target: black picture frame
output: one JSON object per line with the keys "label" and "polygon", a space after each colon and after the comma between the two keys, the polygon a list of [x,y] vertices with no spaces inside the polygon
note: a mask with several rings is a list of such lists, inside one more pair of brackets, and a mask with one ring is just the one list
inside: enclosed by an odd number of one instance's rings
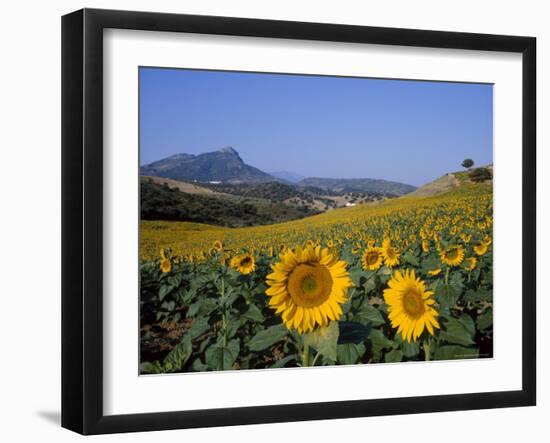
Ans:
{"label": "black picture frame", "polygon": [[[525,37],[417,30],[206,16],[85,9],[63,16],[62,21],[62,426],[82,434],[95,434],[342,418],[525,406],[536,405],[536,38]],[[509,52],[522,54],[523,74],[522,121],[523,187],[522,342],[522,389],[514,391],[312,403],[105,416],[103,412],[103,339],[102,335],[103,197],[103,96],[103,30],[108,28],[326,41]]]}

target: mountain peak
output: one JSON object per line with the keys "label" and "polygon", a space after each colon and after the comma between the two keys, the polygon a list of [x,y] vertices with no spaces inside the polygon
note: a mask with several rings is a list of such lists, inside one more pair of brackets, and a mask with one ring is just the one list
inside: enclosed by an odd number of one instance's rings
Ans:
{"label": "mountain peak", "polygon": [[258,169],[246,164],[234,148],[228,146],[218,150],[195,155],[181,154],[166,158],[141,167],[141,175],[156,176],[178,180],[187,180],[203,182],[246,183],[256,183],[276,181],[274,177]]}
{"label": "mountain peak", "polygon": [[219,152],[233,154],[238,156],[239,155],[237,151],[232,147],[230,145],[219,150]]}

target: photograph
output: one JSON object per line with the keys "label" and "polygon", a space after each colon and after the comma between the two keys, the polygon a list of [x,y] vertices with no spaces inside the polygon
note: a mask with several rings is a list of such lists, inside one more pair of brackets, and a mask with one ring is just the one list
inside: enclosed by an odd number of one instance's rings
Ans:
{"label": "photograph", "polygon": [[427,364],[431,361],[493,358],[493,84],[285,73],[250,72],[139,66],[139,83],[139,250],[139,375],[238,370],[252,370],[380,364]]}

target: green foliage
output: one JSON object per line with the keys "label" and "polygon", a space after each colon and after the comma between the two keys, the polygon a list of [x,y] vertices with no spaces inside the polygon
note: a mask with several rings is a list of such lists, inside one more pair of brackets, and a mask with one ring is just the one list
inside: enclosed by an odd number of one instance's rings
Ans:
{"label": "green foliage", "polygon": [[368,178],[362,179],[344,179],[322,178],[307,178],[298,183],[303,186],[325,189],[333,193],[338,193],[342,194],[346,193],[357,192],[373,193],[389,196],[397,196],[406,194],[417,189],[413,186],[401,183],[378,179],[372,179]]}
{"label": "green foliage", "polygon": [[488,168],[476,168],[469,173],[469,177],[472,182],[479,183],[484,182],[492,179],[492,173],[490,169]]}
{"label": "green foliage", "polygon": [[472,167],[474,165],[474,161],[472,159],[468,158],[464,159],[461,165],[463,167],[468,169]]}
{"label": "green foliage", "polygon": [[298,208],[278,202],[263,201],[247,198],[227,198],[223,196],[211,196],[185,193],[173,188],[153,182],[146,178],[142,178],[140,195],[141,203],[141,220],[163,220],[197,222],[232,227],[236,227],[269,224],[284,221],[298,219],[317,213],[317,211],[304,208]]}
{"label": "green foliage", "polygon": [[303,342],[312,348],[313,348],[320,354],[333,361],[337,361],[337,345],[339,342],[339,334],[340,334],[338,322],[331,322],[327,327],[319,328],[315,331],[303,335]]}
{"label": "green foliage", "polygon": [[232,340],[226,345],[220,344],[209,347],[206,351],[205,355],[208,368],[214,370],[228,370],[232,368],[238,356],[240,347],[238,340]]}
{"label": "green foliage", "polygon": [[288,331],[282,324],[273,326],[266,329],[262,330],[252,337],[250,341],[246,344],[251,351],[262,351],[280,341],[284,339],[288,335]]}

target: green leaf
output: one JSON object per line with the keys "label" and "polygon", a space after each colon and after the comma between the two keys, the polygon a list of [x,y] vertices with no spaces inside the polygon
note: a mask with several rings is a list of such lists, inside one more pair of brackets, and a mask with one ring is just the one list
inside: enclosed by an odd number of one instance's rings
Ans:
{"label": "green leaf", "polygon": [[169,300],[171,301],[164,301],[161,305],[162,310],[169,312],[173,312],[175,309],[176,305],[174,300]]}
{"label": "green leaf", "polygon": [[404,263],[407,263],[413,266],[419,267],[419,261],[417,257],[412,254],[408,252],[407,252],[402,255],[402,259]]}
{"label": "green leaf", "polygon": [[371,324],[364,325],[360,323],[354,322],[349,322],[339,321],[339,331],[338,344],[355,343],[362,343],[368,336],[372,328]]}
{"label": "green leaf", "polygon": [[440,336],[442,339],[450,343],[467,346],[475,343],[472,339],[473,334],[470,331],[468,327],[458,320],[450,318],[445,325],[445,330],[441,331]]}
{"label": "green leaf", "polygon": [[193,371],[198,372],[202,372],[207,370],[208,368],[208,366],[202,362],[198,357],[192,364],[192,367]]}
{"label": "green leaf", "polygon": [[375,327],[385,324],[385,321],[379,310],[365,301],[357,313],[353,317],[353,319],[364,323],[371,323]]}
{"label": "green leaf", "polygon": [[304,344],[306,344],[313,348],[322,355],[332,360],[337,360],[337,346],[339,335],[339,326],[337,321],[331,321],[327,327],[318,327],[315,331],[303,335]]}
{"label": "green leaf", "polygon": [[485,273],[483,273],[482,282],[485,285],[492,285],[493,283],[493,273],[492,268]]}
{"label": "green leaf", "polygon": [[449,345],[439,347],[435,350],[434,357],[435,360],[451,360],[455,359],[476,358],[479,356],[479,350],[476,348],[468,348],[460,346]]}
{"label": "green leaf", "polygon": [[243,318],[237,318],[233,316],[230,316],[228,320],[227,330],[227,334],[229,338],[233,338],[235,336],[239,329],[247,321]]}
{"label": "green leaf", "polygon": [[455,305],[458,298],[458,294],[456,290],[450,285],[446,285],[444,284],[439,287],[436,293],[436,298],[438,302],[442,307],[447,308],[451,308]]}
{"label": "green leaf", "polygon": [[249,309],[243,315],[243,317],[254,322],[261,323],[264,321],[264,317],[260,309],[255,305],[251,304],[250,306],[249,304]]}
{"label": "green leaf", "polygon": [[428,271],[433,270],[440,267],[440,264],[438,259],[433,256],[429,256],[429,257],[423,260],[422,263],[422,271],[427,275]]}
{"label": "green leaf", "polygon": [[391,340],[386,337],[380,329],[373,329],[369,335],[368,339],[372,346],[372,350],[374,354],[378,354],[384,349],[392,349],[397,347],[398,345]]}
{"label": "green leaf", "polygon": [[396,334],[394,341],[400,344],[400,348],[403,353],[404,357],[410,358],[414,357],[418,355],[420,351],[420,346],[418,342],[414,341],[408,342],[407,340],[403,340],[400,334]]}
{"label": "green leaf", "polygon": [[240,347],[238,340],[233,340],[228,343],[226,347],[222,345],[215,345],[208,348],[205,353],[206,363],[208,367],[214,370],[227,370],[232,369],[233,365],[237,358],[239,353]]}
{"label": "green leaf", "polygon": [[348,343],[348,344],[337,345],[337,362],[344,365],[352,364],[356,364],[364,354],[366,350],[365,344],[356,344]]}
{"label": "green leaf", "polygon": [[374,278],[369,278],[365,283],[363,286],[364,286],[364,289],[367,294],[372,291],[376,288],[376,282]]}
{"label": "green leaf", "polygon": [[450,285],[454,288],[457,293],[457,295],[460,295],[464,287],[464,278],[460,273],[456,272],[452,272],[450,275],[450,280],[449,278]]}
{"label": "green leaf", "polygon": [[481,288],[477,290],[467,290],[464,297],[465,301],[476,303],[485,302],[492,302],[493,298],[492,290],[490,290]]}
{"label": "green leaf", "polygon": [[366,281],[363,270],[359,268],[354,268],[356,269],[351,270],[349,274],[354,286],[358,288],[362,286]]}
{"label": "green leaf", "polygon": [[276,361],[271,367],[272,368],[280,368],[285,367],[285,365],[291,361],[296,360],[296,355],[290,355]]}
{"label": "green leaf", "polygon": [[207,315],[215,309],[215,303],[213,300],[205,298],[194,303],[190,306],[187,313],[187,317],[198,317]]}
{"label": "green leaf", "polygon": [[398,362],[402,361],[403,356],[403,352],[400,350],[393,350],[385,354],[385,362],[387,363],[391,363]]}
{"label": "green leaf", "polygon": [[252,351],[262,351],[280,341],[288,334],[288,331],[284,325],[280,324],[278,325],[272,326],[257,333],[247,344],[248,348]]}
{"label": "green leaf", "polygon": [[208,330],[209,326],[208,319],[207,317],[200,317],[202,318],[197,318],[193,319],[192,325],[188,332],[187,332],[191,339],[194,339],[198,337]]}
{"label": "green leaf", "polygon": [[187,334],[183,336],[183,337],[180,343],[173,348],[170,352],[165,358],[163,362],[164,369],[168,372],[179,371],[187,361],[192,354],[192,350],[191,337]]}
{"label": "green leaf", "polygon": [[165,372],[162,366],[162,365],[159,361],[156,361],[152,362],[144,362],[140,364],[140,373],[145,374],[157,374]]}
{"label": "green leaf", "polygon": [[463,313],[463,315],[462,313],[458,319],[458,320],[464,327],[468,333],[472,336],[474,336],[476,330],[474,321],[470,315]]}
{"label": "green leaf", "polygon": [[162,285],[159,290],[159,299],[162,303],[163,300],[175,287],[169,284],[167,285]]}
{"label": "green leaf", "polygon": [[493,312],[492,308],[487,308],[483,313],[478,316],[477,321],[477,327],[481,330],[483,331],[489,329],[493,324]]}

